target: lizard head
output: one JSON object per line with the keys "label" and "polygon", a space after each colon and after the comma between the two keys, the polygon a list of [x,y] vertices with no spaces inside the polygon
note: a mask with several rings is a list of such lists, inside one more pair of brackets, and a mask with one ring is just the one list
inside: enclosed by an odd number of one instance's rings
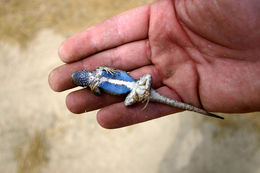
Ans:
{"label": "lizard head", "polygon": [[89,86],[90,82],[89,80],[90,72],[84,70],[82,71],[77,71],[75,72],[71,75],[72,81],[75,85],[85,87]]}

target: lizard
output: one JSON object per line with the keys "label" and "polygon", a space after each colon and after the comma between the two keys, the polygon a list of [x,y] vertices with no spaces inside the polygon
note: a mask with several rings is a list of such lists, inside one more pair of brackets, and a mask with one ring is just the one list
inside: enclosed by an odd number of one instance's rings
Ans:
{"label": "lizard", "polygon": [[86,88],[89,87],[93,94],[100,96],[102,91],[103,91],[109,94],[116,95],[126,95],[124,102],[124,106],[129,106],[141,102],[147,102],[144,108],[145,108],[149,101],[156,102],[172,106],[181,109],[196,112],[204,115],[222,119],[225,119],[218,115],[206,111],[206,110],[172,99],[167,97],[160,94],[155,90],[151,88],[152,82],[152,77],[150,74],[146,74],[141,77],[137,80],[133,79],[127,72],[120,70],[104,66],[100,66],[91,72],[86,70],[80,70],[72,73],[71,78],[74,85],[79,86]]}

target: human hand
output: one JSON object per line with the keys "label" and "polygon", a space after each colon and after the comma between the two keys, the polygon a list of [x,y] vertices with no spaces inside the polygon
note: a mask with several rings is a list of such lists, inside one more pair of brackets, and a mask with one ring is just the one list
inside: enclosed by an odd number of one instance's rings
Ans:
{"label": "human hand", "polygon": [[[55,69],[50,73],[49,82],[52,89],[56,91],[63,91],[74,87],[70,77],[73,72],[84,69],[91,71],[99,66],[103,65],[127,71],[136,79],[144,74],[149,73],[153,76],[153,87],[165,96],[200,107],[212,112],[227,112],[231,113],[256,111],[260,110],[260,23],[260,6],[257,0],[245,1],[225,0],[209,1],[197,0],[193,1],[175,0],[161,0],[150,4],[131,10],[107,20],[100,24],[91,27],[67,39],[61,46],[59,50],[59,56],[66,64]],[[115,128],[129,125],[145,121],[180,111],[168,106],[156,103],[150,103],[144,111],[140,110],[143,105],[139,104],[131,107],[125,107],[121,98],[104,94],[100,97],[93,95],[90,91],[83,89],[71,93],[67,96],[66,103],[69,110],[75,113],[81,113],[102,108],[97,115],[98,122],[105,128]]]}

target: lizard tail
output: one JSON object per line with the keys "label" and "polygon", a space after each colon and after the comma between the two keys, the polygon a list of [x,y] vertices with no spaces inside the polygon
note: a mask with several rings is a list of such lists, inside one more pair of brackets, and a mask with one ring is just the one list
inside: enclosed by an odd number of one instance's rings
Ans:
{"label": "lizard tail", "polygon": [[151,88],[150,97],[150,101],[166,104],[171,106],[185,110],[187,110],[199,113],[204,115],[213,117],[221,119],[225,119],[224,118],[218,115],[211,113],[208,112],[204,110],[188,104],[180,102],[179,101],[168,98],[160,94],[156,91],[152,89]]}

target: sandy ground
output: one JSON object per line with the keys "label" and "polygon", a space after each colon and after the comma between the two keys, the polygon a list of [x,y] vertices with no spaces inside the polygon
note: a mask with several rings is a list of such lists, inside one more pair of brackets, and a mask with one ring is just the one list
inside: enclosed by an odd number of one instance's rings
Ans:
{"label": "sandy ground", "polygon": [[72,172],[83,173],[89,172],[94,173],[107,172],[105,173],[130,172],[142,173],[146,172],[153,173],[161,172],[168,173],[172,172],[179,173],[226,173],[260,173],[260,117],[258,112],[245,115],[227,116],[225,121],[221,121],[204,117],[194,113],[187,112],[176,114],[133,126],[114,130],[107,130],[100,127],[96,121],[95,112],[86,113],[81,115],[74,115],[67,110],[64,101],[66,93],[55,93],[48,86],[47,77],[51,69],[61,64],[57,54],[57,49],[61,42],[69,35],[122,11],[149,2],[134,0],[125,2],[118,0],[85,0],[45,1],[39,0],[31,1],[27,0],[23,1],[16,0],[6,1],[2,0],[0,4],[0,84],[0,172],[17,173],[59,172],[68,173]]}

